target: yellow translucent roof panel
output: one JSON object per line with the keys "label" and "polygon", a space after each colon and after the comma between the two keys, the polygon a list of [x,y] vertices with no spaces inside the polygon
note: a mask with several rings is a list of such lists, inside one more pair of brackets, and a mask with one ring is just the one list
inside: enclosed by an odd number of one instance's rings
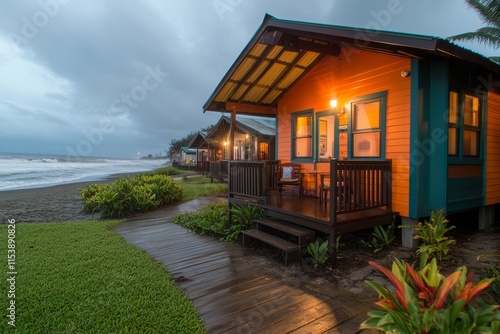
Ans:
{"label": "yellow translucent roof panel", "polygon": [[266,58],[269,59],[275,59],[279,54],[283,48],[282,46],[277,45],[275,46],[274,46],[267,56]]}
{"label": "yellow translucent roof panel", "polygon": [[272,104],[275,100],[282,92],[281,90],[272,90],[269,94],[269,95],[265,97],[266,98],[262,100],[263,105],[264,104]]}
{"label": "yellow translucent roof panel", "polygon": [[251,55],[256,57],[260,57],[266,48],[268,46],[264,44],[257,43],[252,49],[249,53]]}
{"label": "yellow translucent roof panel", "polygon": [[294,62],[296,58],[299,54],[298,52],[285,51],[279,58],[280,61],[285,62],[290,64]]}
{"label": "yellow translucent roof panel", "polygon": [[243,84],[245,85],[241,85],[231,97],[231,100],[240,100],[240,99],[242,95],[249,86],[250,85]]}
{"label": "yellow translucent roof panel", "polygon": [[240,81],[250,69],[252,67],[256,60],[248,57],[246,57],[238,67],[230,78],[231,80]]}
{"label": "yellow translucent roof panel", "polygon": [[297,64],[297,65],[305,67],[307,67],[313,63],[316,60],[320,54],[315,52],[307,52],[299,61]]}
{"label": "yellow translucent roof panel", "polygon": [[278,88],[282,89],[286,89],[290,85],[304,72],[304,69],[294,67],[283,79],[283,80],[279,83]]}
{"label": "yellow translucent roof panel", "polygon": [[229,96],[232,92],[233,88],[237,85],[236,84],[231,82],[227,82],[222,88],[220,92],[217,95],[215,99],[215,101],[221,102],[225,102],[228,100]]}
{"label": "yellow translucent roof panel", "polygon": [[269,62],[270,61],[264,60],[257,66],[257,67],[253,72],[248,78],[249,79],[245,80],[251,83],[256,80],[259,76],[264,70],[268,66]]}
{"label": "yellow translucent roof panel", "polygon": [[261,85],[269,87],[273,85],[278,78],[287,68],[288,67],[282,64],[275,63],[270,67],[259,81],[258,84]]}
{"label": "yellow translucent roof panel", "polygon": [[263,87],[253,87],[246,95],[243,99],[244,102],[254,102],[252,103],[258,102],[263,95],[267,92],[267,89]]}

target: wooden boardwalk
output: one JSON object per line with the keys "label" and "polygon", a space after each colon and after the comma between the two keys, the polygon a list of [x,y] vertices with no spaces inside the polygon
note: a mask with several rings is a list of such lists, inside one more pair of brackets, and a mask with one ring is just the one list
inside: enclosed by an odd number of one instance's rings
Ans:
{"label": "wooden boardwalk", "polygon": [[359,333],[359,324],[367,318],[366,313],[372,307],[361,298],[340,289],[329,283],[315,284],[299,274],[292,277],[282,264],[259,254],[256,250],[241,247],[234,244],[220,242],[214,238],[195,235],[183,228],[170,222],[170,218],[182,212],[195,211],[209,203],[227,199],[204,198],[133,218],[113,229],[128,241],[149,253],[153,258],[163,264],[172,275],[180,287],[193,302],[208,332],[215,333]]}

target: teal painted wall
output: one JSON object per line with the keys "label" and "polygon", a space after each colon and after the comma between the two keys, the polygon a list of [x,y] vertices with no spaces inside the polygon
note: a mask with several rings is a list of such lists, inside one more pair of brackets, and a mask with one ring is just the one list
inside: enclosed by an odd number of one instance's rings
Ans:
{"label": "teal painted wall", "polygon": [[411,130],[410,137],[410,175],[409,179],[410,183],[410,218],[416,218],[428,215],[429,209],[429,158],[422,150],[421,143],[429,138],[429,114],[430,76],[429,63],[418,59],[413,59],[411,73],[411,105],[410,126]]}
{"label": "teal painted wall", "polygon": [[447,175],[448,153],[448,143],[447,139],[448,129],[448,103],[449,98],[448,75],[448,64],[441,61],[433,61],[430,65],[430,83],[429,136],[428,143],[429,159],[429,210],[446,208],[447,202]]}
{"label": "teal painted wall", "polygon": [[435,61],[412,60],[411,124],[410,145],[410,218],[427,217],[432,209],[446,208],[447,202],[447,144],[448,76],[448,63]]}

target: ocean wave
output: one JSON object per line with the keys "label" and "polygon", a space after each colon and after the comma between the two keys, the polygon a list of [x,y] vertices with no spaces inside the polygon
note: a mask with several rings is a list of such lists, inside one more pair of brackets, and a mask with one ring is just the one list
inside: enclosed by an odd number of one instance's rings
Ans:
{"label": "ocean wave", "polygon": [[26,188],[34,188],[59,184],[86,181],[100,180],[113,174],[134,173],[145,171],[150,171],[164,166],[165,160],[136,160],[120,159],[85,157],[71,157],[30,155],[0,154],[0,190],[6,190]]}

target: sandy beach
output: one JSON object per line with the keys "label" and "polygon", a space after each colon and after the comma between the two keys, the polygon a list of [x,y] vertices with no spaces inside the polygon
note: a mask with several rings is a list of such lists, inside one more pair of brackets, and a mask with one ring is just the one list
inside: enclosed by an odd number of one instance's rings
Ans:
{"label": "sandy beach", "polygon": [[15,219],[16,223],[51,222],[64,222],[97,219],[100,217],[82,212],[83,204],[79,190],[90,184],[99,183],[108,183],[121,177],[134,174],[128,174],[126,175],[114,175],[108,178],[97,181],[85,182],[66,184],[40,188],[0,191],[0,222],[4,224],[10,219]]}

